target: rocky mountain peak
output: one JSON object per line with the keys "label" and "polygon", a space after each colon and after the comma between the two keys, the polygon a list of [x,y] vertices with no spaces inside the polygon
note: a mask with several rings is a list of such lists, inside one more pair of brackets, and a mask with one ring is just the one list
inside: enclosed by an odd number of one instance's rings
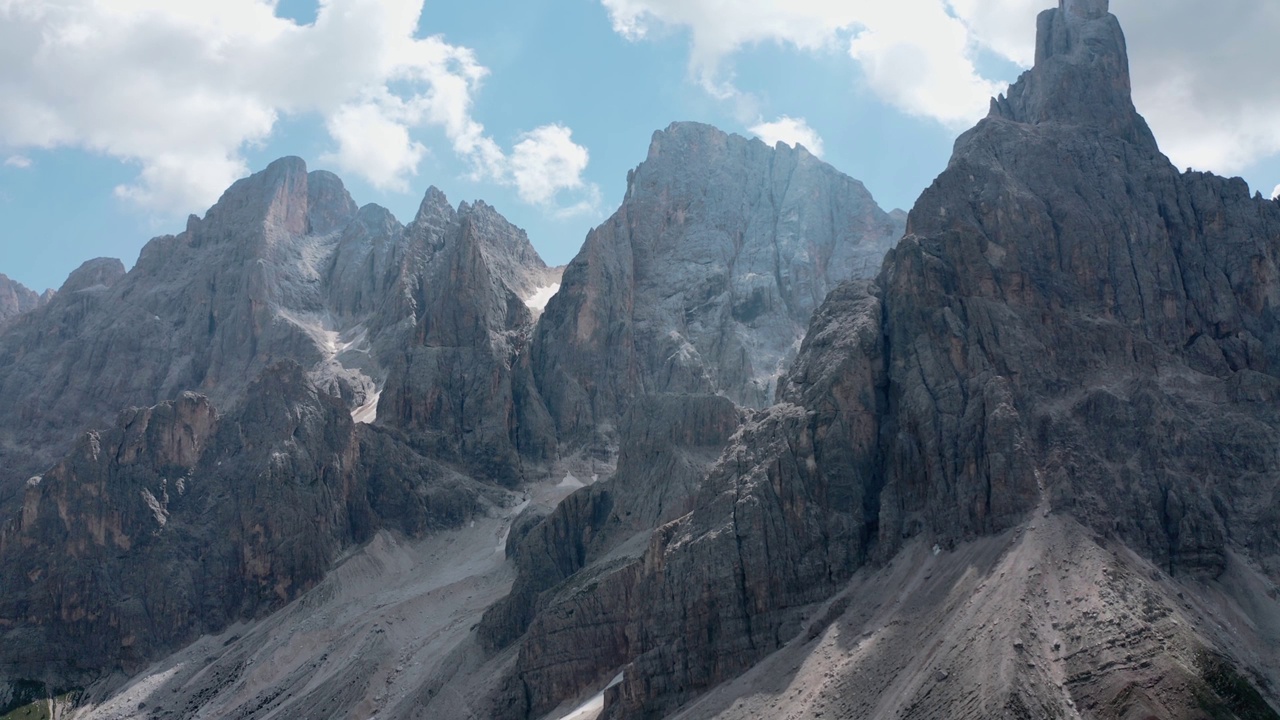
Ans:
{"label": "rocky mountain peak", "polygon": [[1097,19],[1109,13],[1109,0],[1060,0],[1060,9],[1070,15],[1088,19]]}
{"label": "rocky mountain peak", "polygon": [[1061,0],[1059,8],[1043,11],[1038,18],[1035,65],[1010,88],[1008,95],[992,100],[991,116],[1029,124],[1054,122],[1093,126],[1130,140],[1154,146],[1155,140],[1145,122],[1138,114],[1132,102],[1130,73],[1126,41],[1118,20],[1110,13],[1108,0]]}
{"label": "rocky mountain peak", "polygon": [[284,157],[273,162],[264,170],[234,183],[209,211],[202,222],[189,224],[189,229],[197,229],[200,240],[220,241],[229,235],[244,236],[246,228],[261,228],[267,238],[278,235],[299,236],[311,234],[326,234],[344,226],[356,212],[358,208],[338,177],[328,172],[320,171],[309,173],[305,161],[297,157]]}
{"label": "rocky mountain peak", "polygon": [[481,200],[471,204],[464,202],[459,206],[459,216],[469,231],[462,234],[464,238],[473,239],[481,244],[481,249],[497,277],[521,298],[526,300],[541,288],[558,280],[558,273],[550,271],[531,243],[526,231],[512,224],[493,207]]}
{"label": "rocky mountain peak", "polygon": [[308,198],[307,232],[311,234],[322,235],[341,229],[357,211],[357,207],[339,176],[327,171],[313,171],[307,174]]}
{"label": "rocky mountain peak", "polygon": [[454,220],[457,214],[444,192],[432,185],[426,192],[411,226],[420,226],[434,228],[441,228]]}
{"label": "rocky mountain peak", "polygon": [[743,405],[761,407],[772,401],[777,379],[793,357],[813,310],[836,284],[852,277],[868,277],[878,268],[886,250],[901,235],[902,225],[879,208],[864,186],[801,149],[769,145],[698,123],[680,121],[653,135],[647,159],[629,174],[625,202],[611,218],[590,233],[581,252],[565,270],[563,286],[540,320],[533,352],[536,376],[563,437],[608,448],[611,434],[635,398],[662,393],[716,393]]}
{"label": "rocky mountain peak", "polygon": [[529,303],[539,290],[558,284],[560,271],[546,267],[525,233],[484,202],[461,203],[455,211],[439,188],[428,189],[415,220],[406,228],[394,275],[393,300],[383,307],[373,326],[390,329],[387,354],[393,358],[378,407],[379,422],[408,431],[431,455],[464,462],[477,476],[513,484],[521,475],[519,449],[533,456],[547,455],[550,439],[549,420],[535,418],[542,406],[531,391],[526,344],[534,322]]}
{"label": "rocky mountain peak", "polygon": [[[654,131],[646,159],[653,160],[662,156],[665,152],[689,145],[706,144],[724,144],[730,135],[712,125],[690,121],[675,121],[663,130]],[[691,156],[690,160],[697,159]]]}
{"label": "rocky mountain peak", "polygon": [[62,294],[66,294],[98,287],[104,288],[109,287],[126,275],[126,270],[121,260],[114,258],[99,258],[87,261],[70,274],[58,292]]}
{"label": "rocky mountain peak", "polygon": [[41,295],[0,273],[0,325],[3,325],[19,315],[34,309],[48,302],[53,296],[53,290],[47,290],[45,294]]}
{"label": "rocky mountain peak", "polygon": [[802,146],[793,147],[781,142],[772,147],[760,140],[728,133],[712,125],[689,121],[678,121],[653,134],[646,160],[629,177],[629,189],[638,178],[655,176],[678,182],[683,180],[702,181],[702,174],[727,172],[730,162],[744,159],[758,160],[776,154],[791,162],[817,166],[825,165]]}
{"label": "rocky mountain peak", "polygon": [[452,243],[475,243],[474,251],[483,254],[487,269],[521,298],[528,298],[540,288],[558,280],[559,273],[548,268],[536,251],[524,230],[513,225],[493,207],[482,201],[460,203],[456,210],[442,191],[432,185],[427,191],[415,217],[406,230],[408,245],[406,251],[410,266],[418,274]]}
{"label": "rocky mountain peak", "polygon": [[[848,587],[829,615],[851,620],[827,637],[839,637],[893,601],[867,600],[855,572],[882,563],[930,578],[905,552],[938,557],[1004,534],[1002,543],[1056,525],[1075,547],[1106,546],[1110,557],[1145,557],[1144,576],[1185,589],[1257,570],[1273,588],[1280,573],[1277,523],[1280,333],[1273,312],[1280,300],[1280,212],[1275,204],[1250,197],[1245,182],[1174,169],[1132,104],[1125,38],[1104,0],[1066,0],[1038,18],[1037,62],[957,145],[950,164],[913,207],[907,234],[888,255],[874,283],[839,285],[816,309],[797,358],[779,380],[778,404],[751,416],[698,486],[691,512],[658,529],[640,558],[585,567],[567,580],[558,575],[576,562],[538,571],[556,583],[526,627],[519,663],[498,700],[496,717],[531,718],[555,708],[573,674],[555,672],[589,654],[601,685],[622,666],[623,676],[605,695],[603,718],[672,717],[691,695],[735,676],[794,637],[796,654],[741,684],[803,677],[828,618],[804,632],[800,612]],[[642,293],[657,265],[645,247],[696,247],[730,228],[729,211],[757,220],[759,196],[732,196],[734,166],[726,161],[703,195],[685,194],[707,178],[664,177],[658,167],[693,166],[703,152],[752,153],[750,146],[674,129],[656,136],[649,160],[636,171],[624,210],[591,237],[539,329],[565,348],[544,391],[562,429],[567,410],[600,418],[604,383],[628,371],[668,390],[677,362],[662,377],[645,367],[649,316],[604,308],[576,296],[622,294],[634,309],[655,306]],[[1206,674],[1181,658],[1235,647],[1224,632],[1215,643],[1202,636],[1151,646],[1147,666],[1121,668],[1089,653],[1078,635],[1063,639],[1089,683],[1037,686],[1043,666],[1024,661],[1035,640],[996,635],[998,648],[966,637],[957,652],[1017,670],[1006,679],[957,684],[953,668],[926,671],[912,690],[898,664],[880,688],[861,682],[872,663],[860,663],[821,698],[866,696],[864,708],[818,704],[800,716],[960,718],[1076,716],[1084,706],[1096,717],[1197,717],[1218,699]],[[774,717],[782,691],[765,692],[770,709],[741,707],[723,684],[715,697],[679,717]],[[701,308],[664,327],[688,343],[660,354],[661,359],[707,357],[694,330]],[[1275,686],[1276,640],[1269,639],[1266,655],[1233,651],[1265,689]],[[1111,604],[1138,619],[1128,637],[1156,637],[1158,622],[1128,590]],[[1053,579],[1092,585],[1083,595],[1104,598],[1107,590],[1079,568],[1055,566]],[[786,207],[802,173],[765,189],[766,208]],[[595,537],[594,517],[609,515],[601,489],[575,497],[601,501],[576,515]],[[1041,611],[1045,584],[1037,576],[1025,601],[1027,616]],[[593,354],[592,334],[608,348],[630,343],[631,356]],[[571,363],[580,356],[611,371],[592,375]],[[750,316],[759,304],[730,304],[732,316]],[[1012,615],[986,608],[982,627]],[[1007,593],[1011,582],[1002,573],[989,583]],[[1166,607],[1190,609],[1180,590]],[[1079,595],[1052,610],[1077,612]],[[726,282],[700,296],[710,304]],[[1241,583],[1236,599],[1259,594]],[[772,247],[792,246],[775,232]]]}

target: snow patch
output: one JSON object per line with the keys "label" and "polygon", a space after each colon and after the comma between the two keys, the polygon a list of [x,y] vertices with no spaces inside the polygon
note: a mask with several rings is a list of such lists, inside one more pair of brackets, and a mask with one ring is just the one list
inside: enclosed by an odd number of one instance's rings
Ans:
{"label": "snow patch", "polygon": [[623,673],[619,673],[604,690],[593,696],[582,705],[560,719],[563,720],[596,720],[603,711],[605,694],[610,689],[620,684],[623,680]]}
{"label": "snow patch", "polygon": [[352,418],[358,424],[372,424],[376,421],[378,404],[380,399],[381,390],[373,393],[365,404],[352,411]]}
{"label": "snow patch", "polygon": [[577,478],[571,473],[567,473],[560,483],[556,486],[559,488],[572,489],[576,490],[587,486],[586,484]]}
{"label": "snow patch", "polygon": [[141,490],[141,497],[144,503],[151,511],[157,523],[162,527],[166,526],[169,514],[165,505],[161,503],[149,489],[145,488]]}
{"label": "snow patch", "polygon": [[529,298],[524,300],[527,307],[539,314],[544,310],[549,301],[559,290],[561,286],[559,283],[538,288]]}
{"label": "snow patch", "polygon": [[[496,554],[505,555],[507,543],[511,532],[512,523],[507,523],[499,538],[495,551]],[[533,502],[527,495],[523,501],[510,511],[508,515],[511,518],[517,518]]]}

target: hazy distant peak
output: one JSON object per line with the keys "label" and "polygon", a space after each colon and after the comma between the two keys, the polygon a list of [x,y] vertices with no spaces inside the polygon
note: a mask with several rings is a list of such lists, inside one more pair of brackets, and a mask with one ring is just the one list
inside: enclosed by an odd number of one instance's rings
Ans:
{"label": "hazy distant peak", "polygon": [[107,258],[103,257],[87,261],[70,274],[58,292],[62,294],[71,293],[96,287],[109,287],[126,274],[125,268],[121,260],[114,258]]}

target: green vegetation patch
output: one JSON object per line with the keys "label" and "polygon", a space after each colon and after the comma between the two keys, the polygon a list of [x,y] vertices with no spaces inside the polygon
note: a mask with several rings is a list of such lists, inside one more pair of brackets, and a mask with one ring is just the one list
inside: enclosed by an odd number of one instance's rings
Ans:
{"label": "green vegetation patch", "polygon": [[74,700],[73,693],[69,693],[57,697],[51,700],[47,699],[39,700],[13,710],[0,717],[0,720],[50,720],[53,716],[52,712],[55,705],[70,705]]}
{"label": "green vegetation patch", "polygon": [[1214,720],[1280,720],[1280,715],[1273,709],[1250,681],[1245,677],[1224,657],[1208,651],[1203,651],[1196,657],[1196,663],[1206,687],[1197,696],[1201,709]]}

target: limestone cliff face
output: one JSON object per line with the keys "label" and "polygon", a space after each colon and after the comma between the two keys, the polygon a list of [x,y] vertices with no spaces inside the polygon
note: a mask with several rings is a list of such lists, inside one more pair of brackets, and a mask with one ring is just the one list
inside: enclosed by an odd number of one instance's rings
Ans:
{"label": "limestone cliff face", "polygon": [[581,444],[599,438],[616,440],[617,425],[634,399],[643,395],[684,392],[721,394],[742,405],[759,407],[771,402],[778,377],[794,356],[812,311],[839,281],[874,274],[888,246],[900,236],[901,225],[878,208],[865,188],[801,149],[768,146],[695,123],[678,123],[655,135],[647,158],[629,178],[626,200],[616,214],[589,235],[581,252],[565,271],[563,287],[543,316],[533,348],[534,372],[562,438]]}
{"label": "limestone cliff face", "polygon": [[557,284],[560,271],[545,267],[524,234],[486,204],[463,204],[456,212],[438,191],[428,194],[414,222],[406,230],[407,241],[391,298],[379,320],[391,329],[382,345],[391,371],[377,411],[384,422],[407,432],[425,451],[462,462],[478,477],[510,485],[524,479],[523,460],[538,461],[555,456],[555,431],[532,382],[528,347],[536,316],[527,303],[539,290]]}
{"label": "limestone cliff face", "polygon": [[483,203],[452,209],[439,191],[430,190],[417,219],[406,228],[377,205],[357,209],[338,179],[288,157],[235,184],[203,218],[190,218],[186,232],[149,242],[131,272],[114,258],[85,262],[45,306],[22,313],[0,332],[0,538],[0,708],[15,688],[80,686],[119,671],[127,673],[202,634],[271,612],[318,583],[344,551],[384,529],[415,537],[461,523],[504,494],[492,486],[520,480],[522,459],[554,456],[554,431],[532,387],[526,350],[535,317],[525,300],[558,281],[520,231]]}
{"label": "limestone cliff face", "polygon": [[[1274,581],[1280,577],[1280,539],[1273,496],[1279,485],[1280,330],[1273,318],[1280,296],[1280,204],[1250,196],[1243,182],[1174,170],[1131,103],[1124,38],[1105,1],[1078,0],[1040,15],[1037,66],[992,105],[991,115],[958,140],[951,163],[910,212],[906,237],[889,255],[874,285],[839,287],[817,312],[796,361],[779,383],[778,404],[750,420],[703,482],[692,512],[656,532],[643,556],[607,568],[573,596],[574,607],[533,621],[524,651],[541,658],[572,657],[586,632],[606,650],[601,673],[625,666],[625,681],[609,693],[604,718],[659,717],[696,693],[734,676],[796,635],[802,608],[828,597],[866,563],[889,559],[912,537],[945,547],[1015,527],[1035,509],[1060,512],[1136,550],[1174,576],[1216,578],[1234,557],[1247,557]],[[532,717],[583,686],[524,670],[497,706],[510,717]],[[993,716],[1023,701],[1012,679],[977,716]],[[1117,675],[1106,700],[1120,717],[1132,703]],[[1149,680],[1174,694],[1185,677],[1173,673]]]}
{"label": "limestone cliff face", "polygon": [[[537,430],[522,440],[514,418],[496,413],[531,383],[507,378],[529,360],[523,351],[534,320],[522,300],[557,281],[558,273],[544,265],[521,232],[484,204],[454,212],[437,190],[429,193],[421,216],[407,229],[381,207],[357,208],[337,177],[324,171],[308,172],[302,160],[287,157],[232,186],[204,218],[192,217],[183,233],[150,241],[129,273],[117,259],[92,260],[74,273],[47,306],[25,313],[0,335],[0,500],[13,494],[25,479],[51,464],[85,429],[104,426],[123,406],[149,406],[195,390],[227,410],[239,405],[250,382],[272,363],[288,359],[301,363],[323,390],[339,397],[365,421],[375,418],[380,391],[395,368],[390,398],[412,408],[406,397],[445,396],[450,403],[465,393],[406,359],[409,344],[473,343],[491,366],[470,381],[509,387],[488,405],[473,402],[465,419],[386,412],[387,420],[437,440],[423,440],[423,447],[444,446],[478,458],[494,447],[488,436],[498,433],[514,438],[504,451],[502,468],[517,466],[515,447],[526,447],[531,455],[548,454]],[[444,338],[436,329],[467,312],[484,319],[485,332],[462,338]],[[472,426],[492,422],[501,427],[474,440]],[[522,420],[520,427],[536,427],[536,420]],[[421,339],[410,328],[421,324]]]}
{"label": "limestone cliff face", "polygon": [[312,321],[323,312],[319,250],[329,243],[336,223],[347,221],[356,209],[335,176],[309,172],[297,158],[275,162],[265,171],[234,184],[202,220],[192,216],[185,233],[154,239],[143,250],[134,269],[126,274],[119,260],[93,261],[75,272],[49,305],[24,317],[0,337],[0,395],[7,399],[0,413],[0,434],[5,440],[5,468],[20,480],[46,466],[83,430],[104,423],[124,406],[149,406],[188,391],[200,391],[220,405],[233,404],[265,366],[288,357],[312,367],[326,355]]}
{"label": "limestone cliff face", "polygon": [[1276,391],[1280,338],[1272,317],[1280,295],[1280,205],[1250,196],[1244,182],[1174,170],[1130,102],[1124,38],[1104,2],[1077,2],[1040,15],[1039,61],[977,127],[959,139],[950,167],[922,196],[909,221],[908,237],[891,256],[880,279],[897,409],[886,430],[898,445],[888,466],[882,540],[925,526],[954,536],[1003,527],[1042,492],[1099,529],[1117,533],[1174,572],[1220,573],[1232,535],[1263,559],[1278,548],[1258,540],[1253,509],[1266,504],[1280,466],[1262,448],[1276,431],[1274,411],[1264,399]]}
{"label": "limestone cliff face", "polygon": [[19,315],[39,307],[48,301],[52,296],[51,292],[41,295],[0,273],[0,327],[11,321]]}
{"label": "limestone cliff face", "polygon": [[0,520],[0,632],[3,643],[0,682],[33,681],[56,687],[85,684],[111,672],[133,673],[161,652],[242,619],[253,618],[280,607],[320,581],[342,551],[385,527],[417,537],[430,530],[457,526],[480,510],[486,492],[477,485],[417,454],[381,430],[354,423],[342,402],[317,390],[295,362],[270,367],[235,414],[220,416],[207,398],[190,393],[152,408],[126,410],[112,429],[84,434],[66,459],[25,484],[20,511]]}

